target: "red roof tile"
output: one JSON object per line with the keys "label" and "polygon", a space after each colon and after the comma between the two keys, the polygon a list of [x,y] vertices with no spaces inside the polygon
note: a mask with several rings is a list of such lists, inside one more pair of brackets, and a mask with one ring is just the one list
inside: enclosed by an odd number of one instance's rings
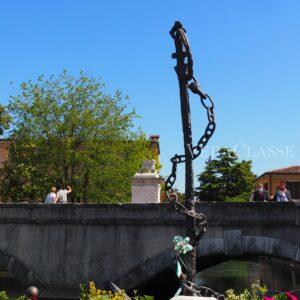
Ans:
{"label": "red roof tile", "polygon": [[265,172],[266,173],[289,173],[293,174],[296,173],[300,173],[300,166],[288,166],[290,167],[286,167],[282,168],[269,171]]}

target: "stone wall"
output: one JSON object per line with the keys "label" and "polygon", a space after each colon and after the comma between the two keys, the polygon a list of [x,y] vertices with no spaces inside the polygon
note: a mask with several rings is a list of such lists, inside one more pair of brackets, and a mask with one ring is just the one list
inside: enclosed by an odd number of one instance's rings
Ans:
{"label": "stone wall", "polygon": [[[26,284],[37,284],[43,291],[43,295],[51,297],[58,296],[62,298],[78,296],[79,283],[94,280],[98,286],[102,286],[111,279],[126,288],[139,284],[170,266],[172,261],[172,239],[174,235],[184,235],[185,219],[172,210],[167,203],[156,204],[91,205],[0,204],[0,264]],[[200,244],[198,256],[231,255],[242,256],[246,253],[271,255],[299,261],[300,223],[300,207],[292,203],[202,203],[196,207],[205,213],[209,222],[208,230]]]}

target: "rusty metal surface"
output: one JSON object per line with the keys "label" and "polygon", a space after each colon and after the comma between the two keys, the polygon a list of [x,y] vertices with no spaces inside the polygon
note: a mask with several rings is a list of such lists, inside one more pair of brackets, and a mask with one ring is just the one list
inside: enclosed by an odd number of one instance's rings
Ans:
{"label": "rusty metal surface", "polygon": [[[180,22],[177,20],[169,32],[175,43],[176,52],[172,54],[172,58],[176,59],[177,63],[175,69],[178,79],[180,95],[182,126],[184,142],[184,154],[176,155],[171,158],[172,166],[172,171],[165,183],[166,196],[176,211],[186,216],[186,234],[190,239],[190,243],[194,248],[187,254],[182,262],[182,268],[184,272],[181,277],[181,288],[183,294],[201,296],[213,295],[218,299],[223,299],[224,297],[208,288],[196,286],[193,282],[195,278],[196,268],[196,247],[199,241],[205,232],[207,227],[206,216],[202,213],[197,213],[195,209],[193,162],[200,154],[212,136],[216,127],[214,111],[214,104],[212,98],[207,94],[201,91],[200,86],[194,75],[192,54],[185,30]],[[199,96],[200,102],[206,111],[208,123],[203,134],[198,141],[193,147],[192,136],[192,129],[189,99],[189,91]],[[178,197],[173,187],[176,181],[177,164],[185,163],[185,205],[179,202]]]}

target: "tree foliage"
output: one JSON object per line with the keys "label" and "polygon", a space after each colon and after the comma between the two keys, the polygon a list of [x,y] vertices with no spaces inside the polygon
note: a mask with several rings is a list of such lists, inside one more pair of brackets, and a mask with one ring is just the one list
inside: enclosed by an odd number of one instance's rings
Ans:
{"label": "tree foliage", "polygon": [[[253,187],[255,176],[251,170],[252,162],[243,160],[239,163],[237,154],[233,151],[227,148],[219,148],[216,159],[209,159],[206,163],[205,170],[198,176],[199,186],[196,190],[197,197],[204,201],[229,201],[233,198],[233,201],[241,201],[241,197],[250,193]],[[245,201],[249,197],[245,197]]]}
{"label": "tree foliage", "polygon": [[7,201],[35,201],[43,198],[51,186],[61,182],[72,186],[73,192],[69,195],[75,200],[82,200],[90,202],[121,202],[130,200],[130,190],[131,178],[138,169],[143,160],[151,157],[151,151],[144,134],[139,130],[134,130],[133,120],[137,117],[136,112],[128,107],[128,98],[123,96],[118,90],[112,95],[105,94],[103,90],[104,85],[99,80],[87,77],[81,72],[77,79],[64,71],[61,76],[47,78],[40,76],[36,82],[21,83],[21,93],[11,97],[8,109],[14,121],[10,132],[11,140],[9,158],[1,172],[4,179],[1,185],[1,198]]}
{"label": "tree foliage", "polygon": [[3,135],[4,131],[8,129],[11,121],[10,115],[8,113],[6,107],[0,104],[0,135]]}

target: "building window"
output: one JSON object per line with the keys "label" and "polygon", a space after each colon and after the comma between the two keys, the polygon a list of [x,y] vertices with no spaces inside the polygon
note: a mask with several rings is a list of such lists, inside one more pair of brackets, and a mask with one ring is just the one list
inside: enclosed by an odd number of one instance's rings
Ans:
{"label": "building window", "polygon": [[292,200],[293,199],[300,199],[300,182],[286,182],[286,186],[287,188],[291,193]]}
{"label": "building window", "polygon": [[267,190],[268,192],[268,183],[264,183],[264,190]]}

